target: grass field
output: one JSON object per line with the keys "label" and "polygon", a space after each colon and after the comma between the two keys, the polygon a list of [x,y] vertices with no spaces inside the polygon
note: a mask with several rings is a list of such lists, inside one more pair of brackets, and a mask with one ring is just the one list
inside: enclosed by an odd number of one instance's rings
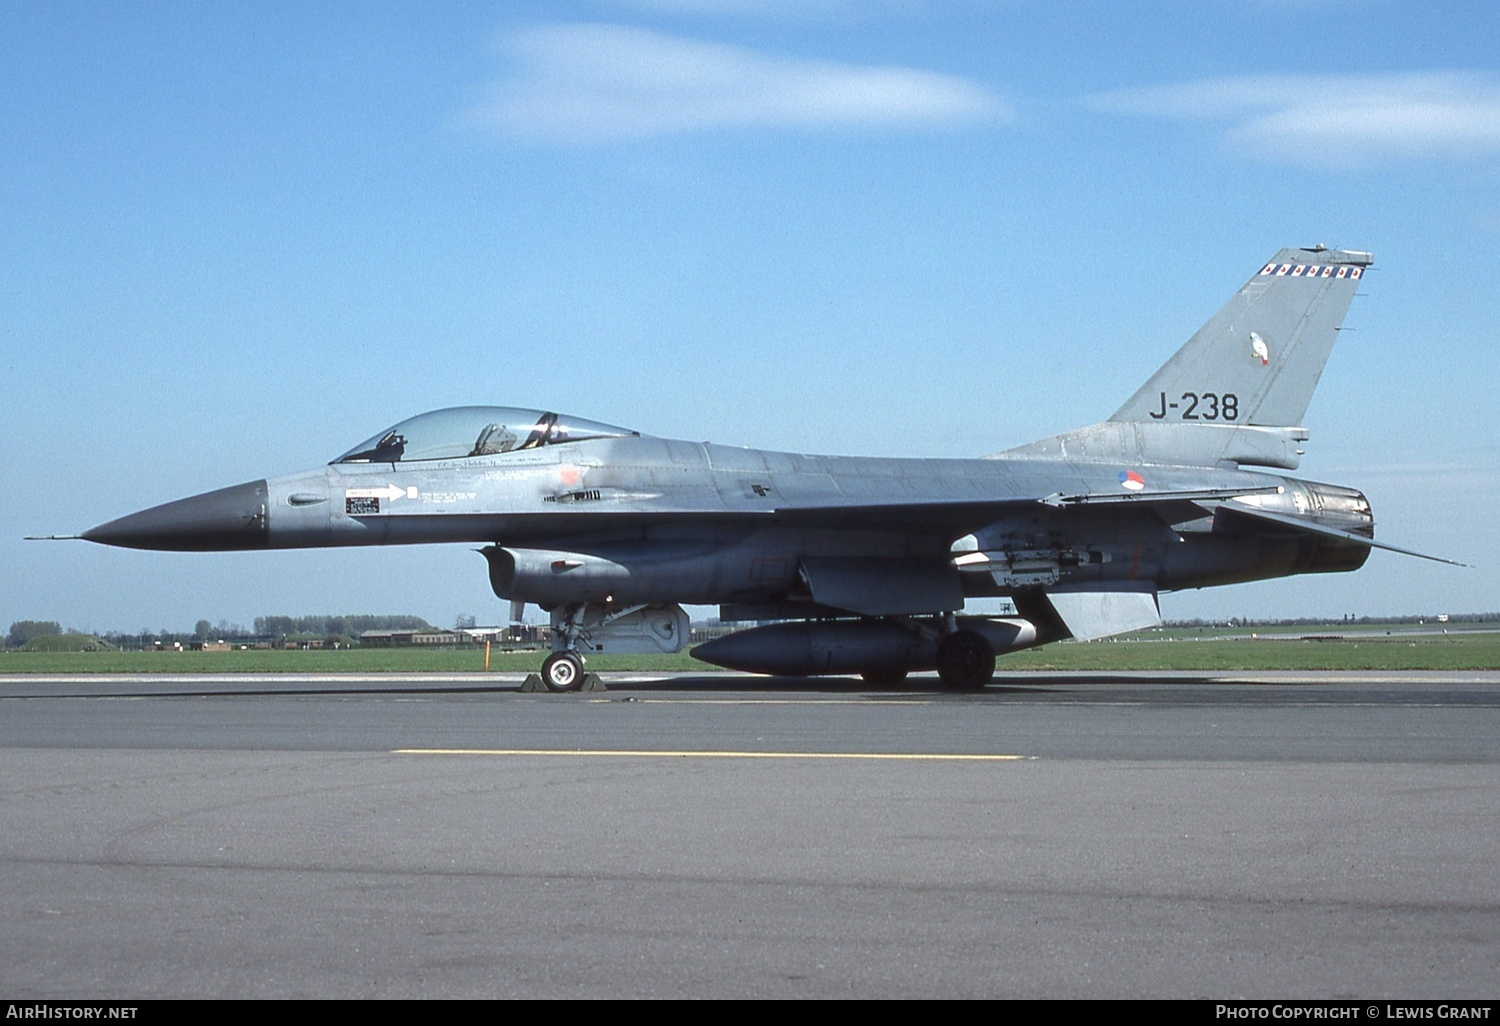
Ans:
{"label": "grass field", "polygon": [[1500,634],[1480,632],[1427,635],[1369,633],[1350,640],[1304,640],[1298,635],[1273,634],[1254,639],[1185,639],[1100,641],[1086,644],[1060,644],[1008,655],[1000,660],[999,668],[1007,671],[1030,670],[1500,670]]}
{"label": "grass field", "polygon": [[[1257,639],[1218,637],[1187,632],[1155,632],[1136,637],[1088,643],[1062,643],[1000,657],[997,668],[1000,672],[1075,670],[1500,670],[1500,633],[1455,631],[1450,634],[1404,634],[1371,629],[1347,640],[1304,640],[1300,627],[1295,631],[1263,633]],[[355,649],[351,650],[190,652],[8,652],[0,655],[0,674],[72,673],[277,673],[482,672],[484,650]],[[662,656],[591,656],[588,668],[603,672],[713,671],[685,653]],[[543,655],[537,652],[495,653],[491,656],[491,672],[522,673],[538,670]]]}

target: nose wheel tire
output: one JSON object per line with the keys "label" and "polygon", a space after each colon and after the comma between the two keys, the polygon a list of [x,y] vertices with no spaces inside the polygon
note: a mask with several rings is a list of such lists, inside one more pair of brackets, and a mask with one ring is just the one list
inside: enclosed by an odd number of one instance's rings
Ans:
{"label": "nose wheel tire", "polygon": [[982,635],[972,630],[959,630],[944,637],[939,643],[937,657],[938,673],[945,686],[958,690],[974,690],[986,686],[993,677],[996,659],[993,645]]}
{"label": "nose wheel tire", "polygon": [[546,687],[553,692],[570,692],[580,690],[584,681],[584,673],[581,659],[574,652],[564,651],[551,654],[544,662],[541,676]]}

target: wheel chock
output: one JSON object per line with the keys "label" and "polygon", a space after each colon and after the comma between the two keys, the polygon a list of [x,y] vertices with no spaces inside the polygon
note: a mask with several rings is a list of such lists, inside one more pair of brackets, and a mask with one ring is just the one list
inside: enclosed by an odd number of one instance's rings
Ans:
{"label": "wheel chock", "polygon": [[[551,693],[538,673],[532,673],[527,675],[520,688],[520,693]],[[607,688],[597,673],[587,672],[583,676],[582,685],[576,690],[580,692],[607,692]]]}

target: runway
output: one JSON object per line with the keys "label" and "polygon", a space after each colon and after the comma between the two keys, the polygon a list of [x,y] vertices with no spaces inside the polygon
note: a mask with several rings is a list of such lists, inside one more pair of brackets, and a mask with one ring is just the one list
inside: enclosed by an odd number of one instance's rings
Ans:
{"label": "runway", "polygon": [[1208,997],[1492,998],[1500,964],[1500,674],[1235,674],[1010,675],[979,694],[946,693],[932,677],[880,691],[853,680],[802,682],[732,675],[610,677],[602,695],[520,695],[518,676],[0,678],[0,989],[14,1000],[53,997]]}

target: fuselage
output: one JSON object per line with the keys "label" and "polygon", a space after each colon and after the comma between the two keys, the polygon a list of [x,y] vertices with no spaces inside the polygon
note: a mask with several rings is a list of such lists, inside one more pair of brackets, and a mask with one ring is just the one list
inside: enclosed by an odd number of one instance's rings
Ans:
{"label": "fuselage", "polygon": [[[570,601],[718,604],[781,602],[806,590],[806,560],[904,560],[953,565],[965,596],[1007,595],[1023,587],[1148,582],[1159,591],[1310,572],[1356,568],[1369,550],[1306,536],[1247,531],[1222,523],[1209,506],[1185,502],[1170,516],[1119,500],[1097,507],[1041,502],[1052,496],[1128,499],[1133,489],[1142,493],[1243,490],[1261,507],[1359,533],[1371,533],[1370,507],[1355,490],[1236,469],[1115,465],[1047,459],[912,459],[802,455],[627,434],[494,453],[435,459],[347,460],[185,499],[116,520],[87,532],[91,540],[142,548],[208,550],[469,542],[491,544],[491,578],[501,596],[551,606]],[[965,560],[974,552],[1005,553],[1004,573]]]}

